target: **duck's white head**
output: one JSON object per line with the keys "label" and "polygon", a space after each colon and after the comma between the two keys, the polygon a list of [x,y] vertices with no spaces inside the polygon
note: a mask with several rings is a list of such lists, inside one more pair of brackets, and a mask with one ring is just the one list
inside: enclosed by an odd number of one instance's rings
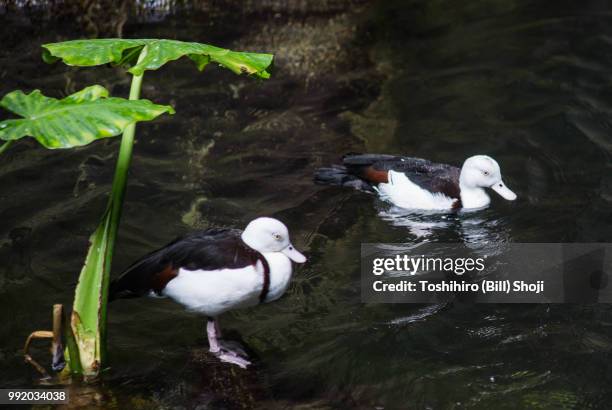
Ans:
{"label": "duck's white head", "polygon": [[306,257],[302,254],[292,245],[290,241],[288,229],[283,223],[276,219],[268,217],[259,217],[249,223],[241,235],[242,240],[250,247],[262,253],[275,252],[281,252],[296,263],[302,263],[306,262]]}
{"label": "duck's white head", "polygon": [[469,158],[464,162],[460,175],[460,183],[462,204],[464,208],[474,208],[488,205],[490,200],[483,188],[491,188],[506,200],[514,201],[518,196],[506,186],[502,179],[500,168],[497,162],[491,157],[484,155],[477,155]]}

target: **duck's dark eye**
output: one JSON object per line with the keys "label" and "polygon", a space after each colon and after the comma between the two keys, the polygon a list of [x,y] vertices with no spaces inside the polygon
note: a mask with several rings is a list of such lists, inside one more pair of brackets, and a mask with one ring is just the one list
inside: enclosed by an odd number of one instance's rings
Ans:
{"label": "duck's dark eye", "polygon": [[273,235],[274,239],[278,241],[282,240],[282,236],[280,234],[276,233],[274,234]]}
{"label": "duck's dark eye", "polygon": [[486,176],[490,175],[489,174],[489,172],[487,171],[483,171],[483,174]]}

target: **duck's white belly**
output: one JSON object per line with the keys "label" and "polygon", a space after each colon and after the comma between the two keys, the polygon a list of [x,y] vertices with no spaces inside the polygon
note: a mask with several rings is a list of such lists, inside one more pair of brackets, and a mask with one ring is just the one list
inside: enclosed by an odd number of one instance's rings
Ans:
{"label": "duck's white belly", "polygon": [[399,207],[411,209],[428,209],[432,210],[439,209],[451,209],[456,200],[441,193],[433,193],[422,188],[414,183],[403,173],[392,171],[388,171],[388,183],[382,183],[378,185],[377,189],[382,199],[386,200]]}
{"label": "duck's white belly", "polygon": [[[262,264],[258,262],[255,266],[251,265],[240,269],[199,270],[191,270],[180,269],[177,277],[168,282],[162,293],[183,305],[189,310],[213,317],[230,310],[249,306],[258,305],[264,282],[264,272]],[[284,255],[279,253],[263,254],[270,267],[270,285],[268,294],[265,301],[268,302],[279,298],[286,290],[290,280],[292,268],[290,260]]]}

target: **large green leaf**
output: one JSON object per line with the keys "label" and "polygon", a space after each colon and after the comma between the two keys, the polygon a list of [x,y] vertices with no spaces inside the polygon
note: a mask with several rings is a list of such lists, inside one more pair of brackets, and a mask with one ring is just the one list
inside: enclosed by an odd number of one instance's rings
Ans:
{"label": "large green leaf", "polygon": [[[75,342],[78,347],[77,363],[70,363],[71,371],[76,371],[80,366],[87,375],[95,375],[99,370],[103,362],[104,350],[104,336],[106,319],[105,314],[106,296],[103,296],[103,288],[110,275],[112,252],[114,244],[114,237],[112,240],[112,216],[113,208],[111,202],[101,222],[90,238],[90,244],[84,265],[79,276],[70,323],[72,331],[75,336]],[[73,361],[77,361],[69,357]]]}
{"label": "large green leaf", "polygon": [[[187,56],[195,62],[199,70],[203,70],[206,65],[211,61],[219,64],[238,74],[244,73],[266,79],[270,77],[269,69],[273,60],[273,55],[269,54],[241,52],[237,52],[201,43],[159,39],[91,39],[89,40],[75,40],[44,45],[43,59],[48,62],[53,62],[61,59],[66,64],[76,66],[92,66],[110,63],[120,64],[127,63],[133,65],[129,70],[132,74],[141,75],[146,70],[155,70],[168,62]],[[136,62],[141,50],[145,53],[140,61]]]}
{"label": "large green leaf", "polygon": [[171,106],[157,105],[147,100],[128,100],[120,98],[108,97],[108,92],[103,86],[93,85],[60,100],[44,96],[38,89],[26,95],[21,91],[13,91],[0,100],[0,106],[25,118],[0,121],[0,139],[10,141],[29,136],[36,138],[41,144],[48,148],[68,148],[88,144],[97,139],[120,135],[128,125],[141,121],[149,121],[164,113],[175,113]]}

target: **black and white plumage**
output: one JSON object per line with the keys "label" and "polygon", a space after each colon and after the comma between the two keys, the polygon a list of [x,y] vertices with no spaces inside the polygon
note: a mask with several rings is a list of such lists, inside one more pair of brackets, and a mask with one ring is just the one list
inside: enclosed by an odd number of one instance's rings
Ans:
{"label": "black and white plumage", "polygon": [[193,232],[178,238],[161,248],[148,254],[126,269],[120,277],[111,283],[109,299],[136,297],[146,295],[153,292],[161,296],[168,282],[176,277],[179,269],[193,270],[217,270],[226,268],[235,269],[243,268],[254,264],[264,258],[260,253],[247,246],[240,237],[242,231],[236,229],[222,228],[211,228],[205,230]]}
{"label": "black and white plumage", "polygon": [[292,262],[303,263],[307,259],[291,244],[286,226],[276,219],[263,217],[253,220],[244,231],[222,228],[214,228],[188,234],[145,256],[131,266],[117,279],[110,284],[109,300],[139,296],[148,294],[170,297],[190,310],[204,315],[208,318],[207,331],[211,351],[217,354],[222,360],[246,367],[249,363],[242,355],[221,346],[217,317],[226,311],[272,301],[282,296],[287,289],[292,273]]}
{"label": "black and white plumage", "polygon": [[318,169],[315,175],[315,183],[339,185],[370,192],[377,192],[384,199],[399,207],[413,209],[465,209],[486,207],[491,201],[484,188],[491,188],[507,200],[513,200],[517,197],[502,181],[500,168],[496,161],[489,156],[479,155],[468,158],[461,168],[446,164],[436,163],[425,159],[410,157],[381,154],[347,154],[342,159],[342,164]]}

